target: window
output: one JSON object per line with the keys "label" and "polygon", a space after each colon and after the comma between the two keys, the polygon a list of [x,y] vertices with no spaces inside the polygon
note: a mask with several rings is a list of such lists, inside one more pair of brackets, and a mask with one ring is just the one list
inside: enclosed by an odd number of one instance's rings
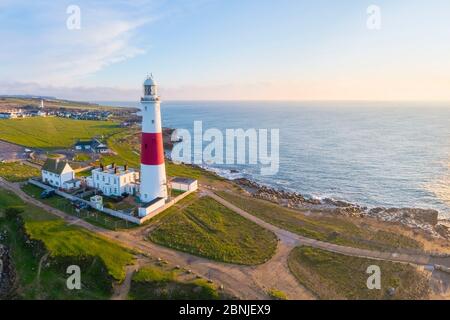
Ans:
{"label": "window", "polygon": [[147,111],[147,106],[145,106],[145,111]]}
{"label": "window", "polygon": [[152,124],[156,123],[154,122],[156,121],[152,120]]}

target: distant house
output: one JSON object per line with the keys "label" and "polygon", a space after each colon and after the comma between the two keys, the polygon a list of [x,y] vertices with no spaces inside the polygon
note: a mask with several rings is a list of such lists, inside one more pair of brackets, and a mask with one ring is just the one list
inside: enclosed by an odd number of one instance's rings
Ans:
{"label": "distant house", "polygon": [[71,180],[75,180],[75,172],[67,162],[59,159],[54,159],[48,158],[44,164],[41,171],[42,175],[42,181],[45,183],[58,188],[63,188],[70,189],[72,188],[66,188],[63,184],[70,183]]}
{"label": "distant house", "polygon": [[18,109],[20,110],[16,110],[6,111],[0,112],[0,118],[3,119],[12,119],[20,117],[22,114],[22,110]]}
{"label": "distant house", "polygon": [[74,146],[75,150],[82,151],[88,151],[93,152],[105,154],[103,153],[109,153],[110,151],[108,147],[97,139],[92,139],[94,140],[84,141],[78,141]]}
{"label": "distant house", "polygon": [[102,153],[102,154],[111,152],[110,151],[106,144],[104,144],[99,141],[100,140],[94,139],[91,146],[92,150],[97,153]]}
{"label": "distant house", "polygon": [[81,151],[91,151],[92,140],[88,140],[90,141],[78,141],[74,146],[76,150]]}

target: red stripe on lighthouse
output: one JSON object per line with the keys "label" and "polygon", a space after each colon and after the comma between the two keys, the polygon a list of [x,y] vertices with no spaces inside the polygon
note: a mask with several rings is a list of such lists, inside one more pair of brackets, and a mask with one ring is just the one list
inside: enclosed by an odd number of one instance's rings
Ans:
{"label": "red stripe on lighthouse", "polygon": [[141,154],[141,164],[148,165],[160,165],[164,163],[164,154],[162,133],[142,133]]}

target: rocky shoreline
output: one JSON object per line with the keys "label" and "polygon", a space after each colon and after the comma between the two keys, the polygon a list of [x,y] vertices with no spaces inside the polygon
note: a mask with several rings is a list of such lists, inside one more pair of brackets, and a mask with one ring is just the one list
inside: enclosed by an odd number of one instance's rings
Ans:
{"label": "rocky shoreline", "polygon": [[398,223],[413,229],[423,231],[433,237],[450,239],[450,221],[442,220],[438,219],[439,212],[435,210],[414,208],[389,208],[379,207],[370,209],[348,202],[326,198],[321,200],[304,197],[303,195],[293,192],[289,192],[265,186],[245,178],[232,180],[253,197],[264,200],[289,208],[307,210],[320,210],[325,211],[331,214],[336,214],[349,217],[367,218],[373,218],[385,222]]}

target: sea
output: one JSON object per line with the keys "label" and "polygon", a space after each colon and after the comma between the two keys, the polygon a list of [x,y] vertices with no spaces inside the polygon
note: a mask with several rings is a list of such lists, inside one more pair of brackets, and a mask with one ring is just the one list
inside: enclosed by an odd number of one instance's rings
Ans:
{"label": "sea", "polygon": [[[224,102],[192,101],[162,102],[163,127],[192,130],[194,121],[202,121],[203,129],[216,128],[223,132],[227,129],[279,129],[279,171],[273,175],[262,175],[260,165],[222,165],[203,163],[204,167],[225,177],[233,179],[243,177],[271,187],[297,192],[303,195],[316,198],[331,198],[350,202],[369,207],[413,207],[439,210],[441,218],[450,218],[450,103],[402,102],[325,102],[228,101]],[[139,102],[115,102],[101,101],[100,103],[113,106],[138,107]]]}

